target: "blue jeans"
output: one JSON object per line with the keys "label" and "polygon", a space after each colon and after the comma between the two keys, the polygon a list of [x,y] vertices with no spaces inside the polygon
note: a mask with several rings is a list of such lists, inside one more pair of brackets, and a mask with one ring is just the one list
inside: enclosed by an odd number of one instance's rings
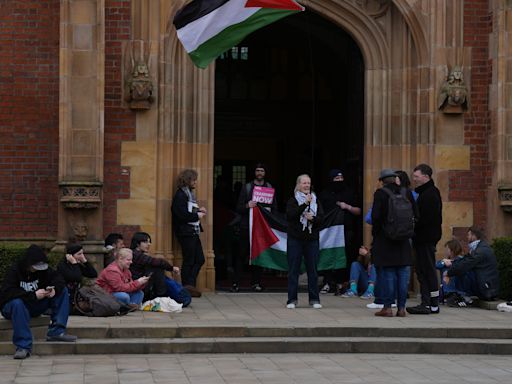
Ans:
{"label": "blue jeans", "polygon": [[51,322],[48,328],[47,336],[57,336],[63,334],[66,328],[69,314],[69,300],[66,286],[60,293],[52,298],[47,298],[34,301],[26,302],[21,299],[14,299],[6,303],[1,310],[2,315],[7,319],[11,320],[13,329],[13,335],[12,340],[17,349],[22,348],[31,351],[33,340],[29,322],[32,317],[36,317],[42,314],[50,308],[51,310]]}
{"label": "blue jeans", "polygon": [[379,285],[381,290],[383,302],[385,308],[390,308],[396,298],[398,309],[404,309],[406,301],[410,274],[410,266],[398,266],[396,267],[382,267],[379,276]]}
{"label": "blue jeans", "polygon": [[123,292],[113,292],[112,295],[116,300],[122,304],[126,305],[131,304],[136,304],[140,305],[142,302],[144,295],[143,291],[138,290],[140,291],[129,292],[131,293]]}
{"label": "blue jeans", "polygon": [[368,270],[360,263],[356,261],[351,263],[350,276],[350,282],[354,282],[357,284],[357,288],[359,293],[364,293],[367,289],[369,283],[376,283],[376,272],[375,267],[371,264],[370,270],[370,274],[368,274]]}
{"label": "blue jeans", "polygon": [[287,304],[293,303],[297,305],[298,299],[298,282],[303,256],[308,278],[309,305],[320,303],[319,297],[318,284],[317,266],[319,258],[319,240],[301,240],[288,236],[287,243],[288,271],[288,299]]}

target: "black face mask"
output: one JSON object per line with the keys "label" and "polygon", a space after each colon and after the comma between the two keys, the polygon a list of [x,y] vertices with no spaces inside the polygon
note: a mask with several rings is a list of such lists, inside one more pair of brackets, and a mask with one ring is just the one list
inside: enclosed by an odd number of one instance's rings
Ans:
{"label": "black face mask", "polygon": [[345,188],[345,182],[343,181],[334,181],[330,182],[330,187],[332,191],[336,192],[340,192],[344,190]]}

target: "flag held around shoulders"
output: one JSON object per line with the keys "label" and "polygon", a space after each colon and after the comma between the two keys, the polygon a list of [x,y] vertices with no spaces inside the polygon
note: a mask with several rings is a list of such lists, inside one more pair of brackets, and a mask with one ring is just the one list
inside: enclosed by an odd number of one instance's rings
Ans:
{"label": "flag held around shoulders", "polygon": [[[250,210],[250,264],[283,271],[288,271],[287,250],[287,222],[274,213],[270,212],[263,208],[257,207]],[[319,246],[320,250],[319,260],[317,268],[319,271],[346,268],[346,263],[345,244],[343,220],[343,213],[340,208],[336,208],[325,215],[320,232]]]}
{"label": "flag held around shoulders", "polygon": [[173,21],[176,28],[178,37],[187,52],[196,66],[201,68],[205,68],[222,53],[236,45],[251,33],[284,17],[304,10],[305,9],[294,0],[194,0],[178,11]]}

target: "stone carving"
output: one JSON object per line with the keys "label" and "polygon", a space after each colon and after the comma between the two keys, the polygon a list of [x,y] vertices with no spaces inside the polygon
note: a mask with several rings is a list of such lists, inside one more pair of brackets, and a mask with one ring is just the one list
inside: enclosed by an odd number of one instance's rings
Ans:
{"label": "stone carving", "polygon": [[390,0],[353,0],[355,4],[364,10],[366,14],[376,19],[384,16],[387,12],[392,1]]}
{"label": "stone carving", "polygon": [[88,227],[86,223],[82,220],[79,220],[73,223],[72,224],[72,230],[75,237],[79,242],[84,242],[87,237],[88,231]]}
{"label": "stone carving", "polygon": [[456,65],[449,74],[440,91],[438,107],[439,109],[448,114],[455,114],[462,113],[468,109],[469,103],[469,96],[468,89],[464,81],[462,67]]}
{"label": "stone carving", "polygon": [[153,84],[150,77],[149,68],[150,44],[142,41],[131,41],[126,45],[125,54],[125,99],[129,104],[130,109],[137,110],[147,110],[151,108],[151,104],[154,100],[153,95]]}
{"label": "stone carving", "polygon": [[101,191],[102,183],[82,183],[78,182],[68,183],[64,182],[60,184],[60,201],[64,206],[65,208],[78,209],[93,209],[98,208],[101,202]]}
{"label": "stone carving", "polygon": [[512,185],[503,185],[499,187],[498,188],[500,204],[500,205],[503,211],[507,213],[512,213]]}

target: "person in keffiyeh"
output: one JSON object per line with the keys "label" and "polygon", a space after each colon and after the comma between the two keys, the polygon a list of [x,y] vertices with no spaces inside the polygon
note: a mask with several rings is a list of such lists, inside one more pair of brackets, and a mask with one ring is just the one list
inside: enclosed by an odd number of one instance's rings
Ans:
{"label": "person in keffiyeh", "polygon": [[318,309],[322,307],[320,303],[318,286],[317,267],[319,256],[319,230],[324,214],[321,204],[317,200],[315,193],[311,192],[311,179],[308,175],[302,174],[297,179],[294,195],[287,203],[286,214],[288,225],[287,247],[288,265],[288,295],[287,308],[292,309],[296,307],[298,303],[298,279],[303,257],[308,277],[308,282],[309,304],[314,308]]}

